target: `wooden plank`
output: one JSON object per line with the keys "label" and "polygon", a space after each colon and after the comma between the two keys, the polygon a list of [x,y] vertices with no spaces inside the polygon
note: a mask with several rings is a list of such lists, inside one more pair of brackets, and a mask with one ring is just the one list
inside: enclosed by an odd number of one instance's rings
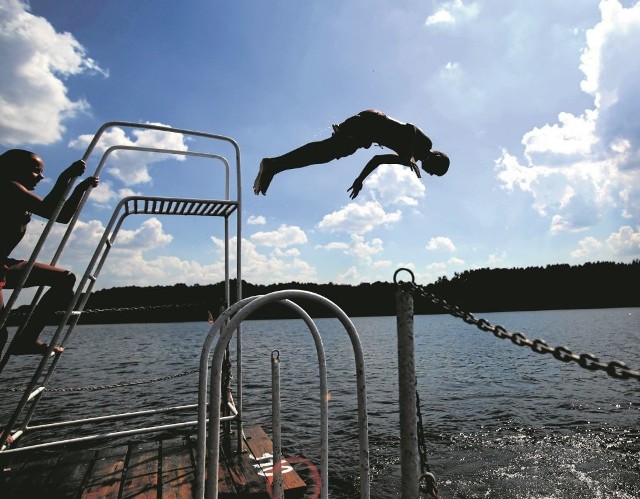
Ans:
{"label": "wooden plank", "polygon": [[46,486],[47,496],[53,499],[58,498],[77,497],[85,478],[95,459],[96,451],[92,450],[81,451],[65,453],[49,475]]}
{"label": "wooden plank", "polygon": [[[271,440],[261,427],[257,426],[253,426],[245,429],[245,441],[250,451],[248,457],[252,466],[260,476],[264,477],[263,489],[268,486],[269,490],[273,481],[273,445]],[[281,462],[282,466],[282,477],[284,490],[286,496],[302,494],[306,488],[306,484],[299,476],[284,457]]]}
{"label": "wooden plank", "polygon": [[195,463],[192,457],[189,442],[184,439],[175,439],[162,442],[162,495],[163,499],[190,499],[194,496],[195,482]]}
{"label": "wooden plank", "polygon": [[238,456],[237,453],[226,461],[227,471],[234,483],[237,493],[237,497],[250,497],[258,499],[268,499],[269,495],[266,491],[266,478],[257,474],[255,469],[249,452],[245,452]]}
{"label": "wooden plank", "polygon": [[[66,453],[47,451],[5,457],[0,454],[0,498],[5,499],[51,499],[55,497],[69,497],[86,499],[151,498],[192,499],[195,487],[195,475],[194,442],[189,438],[173,437],[160,443],[156,441],[132,444],[83,452]],[[245,432],[245,451],[239,456],[235,452],[230,456],[221,455],[218,489],[220,498],[268,499],[272,472],[272,444],[266,433],[259,427],[246,427]],[[283,474],[286,498],[302,497],[307,486],[293,470]],[[290,468],[285,460],[284,466]]]}
{"label": "wooden plank", "polygon": [[220,460],[218,476],[218,491],[219,499],[226,499],[238,497],[238,492],[236,488],[232,473],[229,468],[228,463],[232,456],[226,456],[221,448],[219,460]]}
{"label": "wooden plank", "polygon": [[2,498],[7,499],[14,498],[19,499],[30,498],[46,498],[46,485],[47,479],[52,469],[60,459],[61,455],[57,453],[53,454],[49,453],[31,455],[29,460],[26,461],[19,466],[11,466],[3,468],[3,473],[7,473],[7,483],[2,488]]}
{"label": "wooden plank", "polygon": [[86,499],[117,499],[121,482],[128,449],[127,444],[110,449],[104,449],[98,452],[92,471],[86,483],[82,492],[81,498]]}
{"label": "wooden plank", "polygon": [[158,475],[158,466],[159,446],[158,442],[147,442],[137,444],[132,448],[125,471],[122,496],[123,499],[131,498],[142,499],[151,498],[155,499],[159,496]]}

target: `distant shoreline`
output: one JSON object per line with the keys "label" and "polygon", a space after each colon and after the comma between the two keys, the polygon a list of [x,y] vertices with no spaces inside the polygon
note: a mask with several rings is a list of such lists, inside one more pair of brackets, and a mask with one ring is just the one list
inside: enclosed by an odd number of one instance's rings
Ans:
{"label": "distant shoreline", "polygon": [[[640,259],[629,263],[596,262],[575,266],[563,264],[536,267],[505,269],[477,269],[458,273],[452,278],[441,277],[435,282],[421,287],[421,291],[431,294],[450,305],[469,313],[640,307],[640,293],[629,293],[640,283]],[[180,283],[169,286],[130,286],[98,290],[90,296],[79,324],[193,322],[207,321],[210,312],[214,319],[224,307],[224,282],[209,285],[188,285]],[[268,285],[256,285],[243,281],[243,297],[254,296],[287,289],[301,289],[321,295],[335,303],[350,317],[395,316],[395,296],[398,286],[390,282],[364,283],[357,285],[303,283],[293,282]],[[249,317],[253,319],[270,319],[297,317],[289,308],[281,304],[271,304]],[[417,296],[414,300],[414,313],[418,315],[447,313],[442,308],[425,297]],[[330,316],[326,308],[315,303],[301,303],[312,317]],[[28,309],[27,305],[13,310],[8,326],[17,325]],[[231,280],[231,296],[235,298],[237,281]]]}

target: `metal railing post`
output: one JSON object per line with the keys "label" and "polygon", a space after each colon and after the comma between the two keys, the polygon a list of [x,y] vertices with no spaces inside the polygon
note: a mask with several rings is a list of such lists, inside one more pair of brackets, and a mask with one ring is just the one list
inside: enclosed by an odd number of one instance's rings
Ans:
{"label": "metal railing post", "polygon": [[420,483],[420,466],[417,433],[416,390],[413,321],[413,296],[400,288],[396,294],[398,357],[399,398],[400,420],[401,499],[415,499],[419,497]]}
{"label": "metal railing post", "polygon": [[280,382],[280,362],[279,351],[274,350],[271,357],[272,373],[272,426],[273,436],[272,440],[273,446],[273,469],[272,473],[273,483],[273,488],[271,497],[275,499],[283,499],[284,495],[282,475],[282,454],[281,431]]}

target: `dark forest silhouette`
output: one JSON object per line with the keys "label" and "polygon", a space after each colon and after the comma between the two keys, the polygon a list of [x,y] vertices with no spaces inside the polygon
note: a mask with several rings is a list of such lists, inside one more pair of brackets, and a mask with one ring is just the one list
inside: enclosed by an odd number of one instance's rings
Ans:
{"label": "dark forest silhouette", "polygon": [[[640,307],[640,294],[637,289],[640,278],[640,258],[630,263],[597,262],[576,266],[559,264],[537,267],[502,269],[483,268],[456,273],[451,279],[440,277],[437,281],[426,286],[427,290],[448,303],[470,312],[526,311],[535,310]],[[207,321],[209,310],[215,318],[219,312],[224,296],[224,282],[211,285],[188,285],[181,283],[170,286],[130,286],[98,290],[90,297],[80,322],[85,324],[98,323],[140,323]],[[391,282],[362,283],[358,285],[301,283],[293,282],[270,285],[256,285],[243,281],[243,297],[262,295],[276,290],[301,289],[319,294],[338,304],[350,317],[395,315],[395,294],[398,286]],[[273,304],[258,311],[251,319],[293,317],[284,305]],[[441,309],[425,299],[417,298],[415,302],[415,314],[443,313]],[[310,302],[301,304],[313,317],[328,316],[327,310]],[[26,306],[15,309],[14,325]],[[410,274],[403,272],[398,275],[401,280],[407,280]],[[231,296],[235,297],[237,282],[233,280]],[[104,312],[90,312],[97,309]]]}

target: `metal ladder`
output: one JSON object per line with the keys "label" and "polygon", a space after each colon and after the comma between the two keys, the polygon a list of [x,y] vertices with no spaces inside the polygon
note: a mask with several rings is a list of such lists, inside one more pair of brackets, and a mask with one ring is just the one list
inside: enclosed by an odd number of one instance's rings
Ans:
{"label": "metal ladder", "polygon": [[[229,257],[229,218],[235,214],[236,220],[236,276],[237,280],[236,301],[242,298],[241,253],[241,175],[239,146],[232,138],[221,135],[175,128],[159,125],[124,122],[107,122],[99,128],[83,157],[86,162],[105,131],[114,127],[148,129],[228,142],[235,150],[236,199],[230,199],[230,164],[224,156],[210,153],[121,145],[106,148],[93,176],[98,176],[109,155],[118,150],[126,150],[208,158],[221,161],[225,168],[225,193],[223,199],[168,198],[145,196],[127,196],[118,203],[89,264],[50,342],[49,354],[43,356],[10,419],[5,423],[0,439],[0,450],[4,449],[7,438],[12,434],[15,440],[29,430],[29,423],[62,355],[53,353],[53,346],[57,344],[64,346],[69,339],[81,315],[125,218],[134,214],[170,215],[220,217],[224,218],[225,264],[225,298],[227,303],[231,303]],[[9,312],[22,288],[42,246],[66,198],[66,192],[56,211],[49,221],[31,256],[26,270],[3,312],[2,321],[6,322]],[[54,266],[63,250],[92,189],[88,189],[70,223],[51,262]],[[31,316],[45,287],[40,287],[33,300],[26,320]],[[9,360],[11,346],[0,363],[0,371]],[[26,412],[15,432],[14,427],[22,413]],[[65,326],[67,331],[59,342]],[[166,408],[166,412],[173,411],[177,408]],[[238,343],[241,334],[238,330]],[[44,372],[43,380],[39,381]]]}

